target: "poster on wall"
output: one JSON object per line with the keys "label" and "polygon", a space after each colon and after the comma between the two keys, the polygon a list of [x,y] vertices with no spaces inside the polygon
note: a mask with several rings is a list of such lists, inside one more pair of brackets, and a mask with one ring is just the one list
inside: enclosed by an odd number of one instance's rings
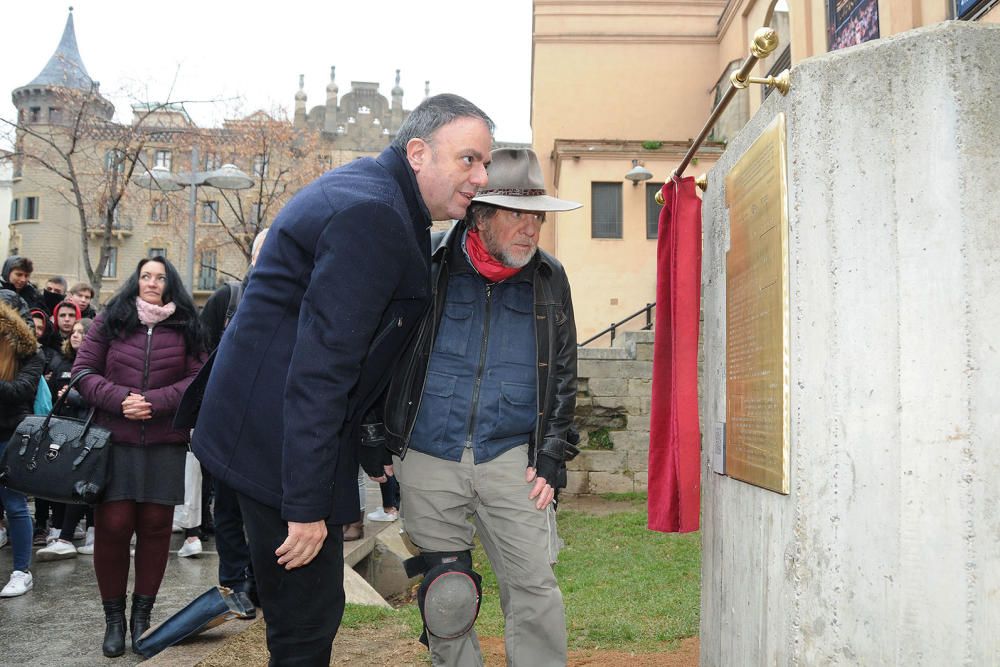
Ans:
{"label": "poster on wall", "polygon": [[832,51],[862,43],[879,37],[878,0],[827,0],[828,12],[828,22],[829,50]]}

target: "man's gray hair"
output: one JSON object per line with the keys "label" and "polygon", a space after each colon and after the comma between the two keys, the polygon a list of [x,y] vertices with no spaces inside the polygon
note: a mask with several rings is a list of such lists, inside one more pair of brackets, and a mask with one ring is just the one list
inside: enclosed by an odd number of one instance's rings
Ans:
{"label": "man's gray hair", "polygon": [[461,96],[445,93],[426,98],[413,110],[402,124],[393,141],[393,145],[405,152],[409,139],[418,138],[428,141],[435,131],[456,119],[465,117],[476,118],[483,120],[492,136],[495,126],[492,120],[478,107]]}

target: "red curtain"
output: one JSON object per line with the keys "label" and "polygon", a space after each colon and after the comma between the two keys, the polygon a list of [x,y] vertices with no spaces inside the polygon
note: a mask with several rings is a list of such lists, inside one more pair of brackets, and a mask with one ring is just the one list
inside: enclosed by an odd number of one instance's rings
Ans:
{"label": "red curtain", "polygon": [[648,480],[648,529],[664,532],[688,532],[698,530],[700,506],[700,439],[698,415],[697,370],[700,303],[701,243],[701,201],[696,192],[693,177],[687,177],[664,184],[662,191],[665,202],[660,214],[657,254],[657,284]]}

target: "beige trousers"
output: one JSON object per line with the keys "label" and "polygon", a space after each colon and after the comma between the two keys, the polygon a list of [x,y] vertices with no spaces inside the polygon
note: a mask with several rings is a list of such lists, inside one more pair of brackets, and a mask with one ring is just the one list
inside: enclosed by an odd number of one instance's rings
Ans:
{"label": "beige trousers", "polygon": [[[557,541],[552,507],[539,511],[528,498],[531,487],[525,480],[527,444],[513,449],[487,463],[473,464],[471,450],[467,449],[461,462],[446,461],[410,449],[403,460],[394,457],[395,470],[400,486],[403,527],[414,544],[424,551],[463,551],[473,549],[473,536],[478,535],[497,577],[505,623],[505,645],[508,665],[519,667],[553,667],[566,664],[567,636],[562,596],[550,563],[556,560],[552,548]],[[449,640],[428,636],[433,664],[438,666],[463,667],[484,664],[475,630],[462,637]]]}

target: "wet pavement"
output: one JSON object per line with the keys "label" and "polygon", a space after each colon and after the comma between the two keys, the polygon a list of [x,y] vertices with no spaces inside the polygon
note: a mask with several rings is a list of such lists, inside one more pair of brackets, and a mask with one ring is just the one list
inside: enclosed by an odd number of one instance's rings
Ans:
{"label": "wet pavement", "polygon": [[[79,555],[72,559],[50,562],[33,561],[31,571],[34,578],[33,590],[18,598],[0,598],[0,665],[28,665],[40,667],[107,665],[123,667],[141,662],[142,658],[128,650],[123,657],[108,659],[101,652],[104,629],[103,613],[94,572],[92,556]],[[214,539],[203,540],[203,554],[192,558],[179,558],[176,553],[183,541],[183,534],[173,534],[171,542],[171,551],[163,583],[159,592],[152,619],[154,626],[217,583],[218,562]],[[0,587],[6,584],[12,569],[12,552],[8,544],[0,550]],[[377,483],[369,482],[367,511],[372,511],[381,504]],[[216,633],[225,629],[227,635],[238,628],[228,626],[248,623],[244,621],[232,621],[209,632]],[[133,589],[131,571],[128,591]]]}

